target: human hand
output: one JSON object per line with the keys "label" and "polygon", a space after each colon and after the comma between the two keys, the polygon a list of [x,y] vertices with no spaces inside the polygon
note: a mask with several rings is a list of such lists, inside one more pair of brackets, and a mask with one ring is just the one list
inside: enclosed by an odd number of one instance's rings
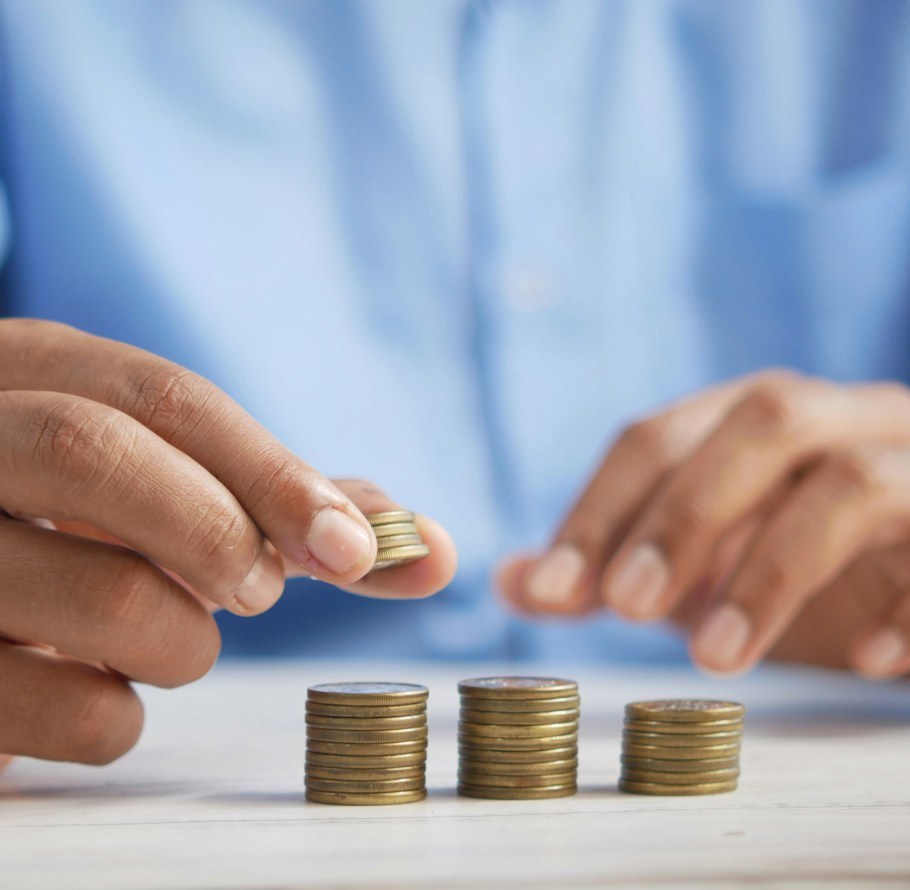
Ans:
{"label": "human hand", "polygon": [[629,427],[612,447],[542,557],[518,557],[504,565],[498,579],[504,595],[516,608],[533,613],[579,615],[608,606],[626,618],[644,622],[668,617],[692,629],[690,651],[695,662],[712,671],[739,673],[767,654],[792,660],[851,667],[871,677],[898,676],[910,670],[910,390],[893,383],[841,385],[784,372],[769,372],[728,383]]}
{"label": "human hand", "polygon": [[220,639],[211,611],[219,606],[242,616],[267,610],[281,595],[286,574],[307,574],[364,595],[418,597],[438,591],[454,574],[455,551],[445,530],[427,518],[417,522],[432,551],[425,560],[365,577],[375,557],[376,541],[362,513],[394,509],[396,505],[368,483],[345,481],[334,484],[285,449],[234,402],[206,380],[149,353],[48,322],[0,320],[0,678],[0,767],[9,754],[92,763],[107,763],[133,746],[142,728],[142,706],[129,681],[173,687],[205,675],[218,656]]}

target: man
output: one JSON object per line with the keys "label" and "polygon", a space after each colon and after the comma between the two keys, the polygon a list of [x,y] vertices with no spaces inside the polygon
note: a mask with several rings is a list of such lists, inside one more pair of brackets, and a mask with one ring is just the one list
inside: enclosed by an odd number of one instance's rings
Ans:
{"label": "man", "polygon": [[837,384],[834,380],[906,380],[910,204],[910,20],[906,3],[404,3],[4,2],[2,8],[4,161],[10,255],[4,274],[9,313],[67,322],[110,341],[45,322],[2,321],[0,371],[5,429],[0,629],[12,641],[49,644],[66,656],[8,644],[0,713],[12,713],[0,751],[101,761],[132,745],[142,720],[125,678],[170,685],[194,679],[213,662],[219,639],[200,601],[250,616],[278,599],[284,574],[298,572],[365,593],[413,598],[442,587],[454,572],[454,549],[443,528],[423,519],[433,558],[364,580],[375,545],[360,513],[392,503],[370,483],[328,483],[326,476],[374,478],[396,501],[437,517],[459,543],[460,574],[443,596],[418,604],[352,604],[321,586],[253,621],[221,623],[231,640],[268,650],[565,657],[668,657],[680,650],[672,637],[603,618],[583,625],[511,619],[486,591],[491,564],[506,552],[539,545],[540,555],[506,560],[498,579],[506,598],[522,612],[569,615],[604,612],[648,622],[670,616],[692,629],[692,656],[710,670],[743,671],[767,653],[893,677],[910,669],[910,617],[905,597],[909,400],[902,384]]}

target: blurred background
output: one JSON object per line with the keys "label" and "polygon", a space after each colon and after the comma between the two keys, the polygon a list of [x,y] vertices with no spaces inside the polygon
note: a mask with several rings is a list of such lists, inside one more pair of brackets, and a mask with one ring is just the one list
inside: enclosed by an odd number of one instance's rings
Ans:
{"label": "blurred background", "polygon": [[388,2],[241,0],[0,0],[0,230],[3,312],[58,320],[162,354],[214,380],[296,452],[329,476],[371,478],[399,502],[443,521],[458,543],[462,565],[452,588],[425,602],[367,601],[312,582],[292,582],[279,606],[253,621],[221,615],[226,654],[673,660],[682,657],[682,644],[666,629],[623,626],[607,617],[582,622],[524,621],[510,615],[491,592],[490,569],[506,552],[543,546],[616,434],[630,421],[711,383],[767,366],[788,366],[838,379],[910,378],[910,5],[902,0],[609,0],[395,0]]}

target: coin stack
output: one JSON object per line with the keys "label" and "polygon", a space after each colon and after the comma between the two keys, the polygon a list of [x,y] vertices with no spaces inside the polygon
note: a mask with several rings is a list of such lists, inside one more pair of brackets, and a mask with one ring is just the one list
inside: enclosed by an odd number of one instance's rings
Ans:
{"label": "coin stack", "polygon": [[623,739],[622,767],[619,789],[624,792],[653,795],[703,795],[736,790],[739,773],[739,758],[745,708],[739,703],[707,700],[662,700],[631,703],[626,706]]}
{"label": "coin stack", "polygon": [[567,680],[531,677],[495,677],[464,680],[458,684],[460,697],[458,793],[467,797],[501,799],[539,799],[569,796],[577,791],[577,744],[580,699],[576,682]]}
{"label": "coin stack", "polygon": [[305,774],[306,799],[319,803],[349,805],[382,805],[415,802],[426,798],[425,776],[427,745],[426,708],[429,691],[425,686],[397,683],[352,682],[309,687],[306,708],[307,744]]}
{"label": "coin stack", "polygon": [[401,510],[367,515],[366,519],[372,527],[377,539],[377,558],[371,570],[381,570],[421,559],[430,554],[429,547],[425,544],[417,528],[415,513]]}

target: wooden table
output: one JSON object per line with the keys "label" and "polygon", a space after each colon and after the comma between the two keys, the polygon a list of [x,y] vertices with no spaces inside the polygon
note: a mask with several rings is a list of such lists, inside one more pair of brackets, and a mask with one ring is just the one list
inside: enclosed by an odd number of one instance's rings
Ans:
{"label": "wooden table", "polygon": [[[524,668],[519,672],[569,675],[580,681],[582,694],[581,791],[576,797],[549,801],[503,802],[462,799],[455,796],[457,678],[517,670],[487,665],[460,666],[286,663],[224,665],[194,687],[174,692],[144,690],[149,726],[138,748],[119,763],[101,769],[21,761],[0,778],[0,888],[4,890],[168,888],[425,887],[679,887],[764,886],[910,887],[910,684],[877,685],[826,673],[773,669],[732,683],[704,679],[687,670]],[[303,705],[307,684],[342,679],[390,679],[426,683],[430,688],[429,800],[400,807],[345,808],[306,804],[302,796],[304,732]],[[632,699],[687,696],[733,697],[748,705],[740,790],[726,795],[690,798],[637,797],[616,792],[622,706]]]}

